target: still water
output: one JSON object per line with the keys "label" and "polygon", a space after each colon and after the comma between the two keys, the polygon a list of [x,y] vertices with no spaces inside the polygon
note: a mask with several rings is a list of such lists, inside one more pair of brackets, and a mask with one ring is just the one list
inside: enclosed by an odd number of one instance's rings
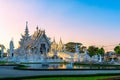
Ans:
{"label": "still water", "polygon": [[24,64],[27,66],[31,66],[28,68],[37,69],[118,69],[118,67],[100,67],[94,66],[90,67],[92,66],[87,66],[81,65],[77,66],[70,64],[49,64],[48,66],[44,66],[41,64]]}

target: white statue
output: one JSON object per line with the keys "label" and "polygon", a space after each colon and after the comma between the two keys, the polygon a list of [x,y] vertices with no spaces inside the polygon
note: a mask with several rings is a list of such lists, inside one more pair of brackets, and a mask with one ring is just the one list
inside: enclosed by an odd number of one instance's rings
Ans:
{"label": "white statue", "polygon": [[81,52],[79,51],[78,44],[76,42],[75,51],[77,53]]}
{"label": "white statue", "polygon": [[71,55],[70,62],[70,64],[67,64],[67,68],[70,69],[72,69],[74,65],[73,66],[74,62],[74,55]]}
{"label": "white statue", "polygon": [[74,60],[75,61],[80,61],[80,54],[78,53],[80,53],[77,42],[75,46],[75,47]]}
{"label": "white statue", "polygon": [[4,45],[0,45],[1,49],[1,58],[3,58],[4,54],[4,49],[5,49]]}
{"label": "white statue", "polygon": [[101,63],[102,61],[102,57],[99,53],[99,61],[97,61]]}
{"label": "white statue", "polygon": [[88,54],[87,48],[82,49],[84,50],[84,53],[81,54],[81,58],[80,61],[82,62],[86,62],[91,61],[91,58]]}

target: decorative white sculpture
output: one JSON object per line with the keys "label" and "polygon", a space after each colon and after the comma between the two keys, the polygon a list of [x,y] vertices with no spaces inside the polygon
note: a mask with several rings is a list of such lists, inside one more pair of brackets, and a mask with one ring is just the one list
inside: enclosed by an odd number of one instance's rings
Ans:
{"label": "decorative white sculpture", "polygon": [[80,56],[80,61],[83,62],[87,62],[91,61],[91,58],[88,54],[88,52],[86,48],[82,49],[84,50],[84,53],[81,53]]}
{"label": "decorative white sculpture", "polygon": [[9,53],[9,57],[13,57],[14,53],[14,44],[12,39],[10,42],[9,48],[10,46]]}
{"label": "decorative white sculpture", "polygon": [[99,61],[97,61],[101,63],[102,61],[102,57],[99,53]]}
{"label": "decorative white sculpture", "polygon": [[76,53],[80,53],[80,51],[78,47],[78,44],[76,42],[75,51]]}
{"label": "decorative white sculpture", "polygon": [[4,45],[1,44],[0,46],[1,48],[1,58],[3,58],[4,54],[4,49],[5,49]]}
{"label": "decorative white sculpture", "polygon": [[80,51],[78,47],[78,44],[76,43],[75,47],[74,60],[75,61],[79,62],[80,60]]}
{"label": "decorative white sculpture", "polygon": [[72,69],[74,65],[73,66],[74,62],[74,56],[71,56],[70,60],[70,64],[67,64],[67,68],[70,69]]}

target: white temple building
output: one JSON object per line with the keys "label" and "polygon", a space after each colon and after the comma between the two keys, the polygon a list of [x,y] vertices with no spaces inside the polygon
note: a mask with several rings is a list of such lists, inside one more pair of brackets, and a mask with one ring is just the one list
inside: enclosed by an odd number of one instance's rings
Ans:
{"label": "white temple building", "polygon": [[45,33],[45,30],[38,29],[38,28],[37,26],[36,30],[33,35],[30,36],[29,33],[28,26],[28,22],[26,22],[26,25],[25,34],[20,36],[22,36],[22,37],[19,42],[19,47],[15,50],[14,55],[15,57],[16,55],[16,59],[22,61],[20,60],[24,61],[28,60],[31,61],[35,61],[39,59],[41,59],[42,56],[47,55],[48,51],[49,53],[51,43],[50,42],[50,37],[49,39]]}
{"label": "white temple building", "polygon": [[[87,49],[84,49],[84,53],[80,53],[78,45],[76,43],[75,49],[75,53],[69,52],[68,53],[65,49],[65,46],[62,41],[60,37],[60,40],[58,44],[57,44],[54,37],[53,42],[51,42],[49,36],[48,38],[45,32],[45,30],[42,30],[38,28],[38,25],[35,32],[31,35],[29,35],[28,22],[26,22],[26,26],[24,34],[21,35],[22,38],[20,39],[19,43],[19,47],[16,49],[14,49],[14,47],[13,40],[10,41],[10,47],[8,57],[4,59],[11,61],[20,62],[45,62],[42,60],[45,60],[55,62],[67,61],[71,62],[69,61],[76,62],[89,62],[93,59],[94,61],[98,61],[98,57],[95,57],[91,58],[88,54],[88,53]],[[99,63],[100,62],[102,61],[100,57]],[[0,55],[3,56],[3,54]]]}

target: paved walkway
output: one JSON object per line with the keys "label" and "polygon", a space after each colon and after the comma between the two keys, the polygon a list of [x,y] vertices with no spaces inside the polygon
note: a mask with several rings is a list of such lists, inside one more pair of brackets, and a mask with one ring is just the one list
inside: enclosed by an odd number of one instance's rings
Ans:
{"label": "paved walkway", "polygon": [[120,70],[97,70],[99,71],[95,70],[84,70],[86,71],[83,70],[79,71],[81,70],[75,71],[77,70],[73,71],[32,71],[24,70],[26,71],[22,70],[15,70],[14,71],[13,66],[0,66],[0,78],[12,77],[16,77],[29,76],[37,76],[42,75],[40,76],[45,75],[78,75],[87,74],[91,74],[106,73],[120,73]]}

